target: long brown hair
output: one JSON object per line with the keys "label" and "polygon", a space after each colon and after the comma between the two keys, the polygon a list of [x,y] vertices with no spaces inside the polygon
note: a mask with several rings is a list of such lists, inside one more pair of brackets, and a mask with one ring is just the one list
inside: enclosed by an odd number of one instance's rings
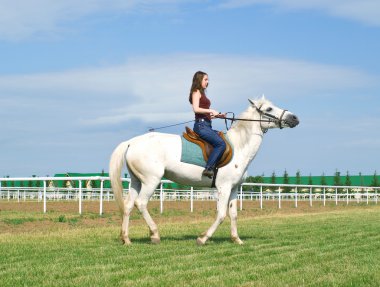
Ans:
{"label": "long brown hair", "polygon": [[202,93],[204,93],[204,90],[202,86],[202,81],[205,75],[207,75],[207,73],[200,71],[198,71],[194,74],[191,88],[190,90],[189,101],[192,105],[192,94],[198,90]]}

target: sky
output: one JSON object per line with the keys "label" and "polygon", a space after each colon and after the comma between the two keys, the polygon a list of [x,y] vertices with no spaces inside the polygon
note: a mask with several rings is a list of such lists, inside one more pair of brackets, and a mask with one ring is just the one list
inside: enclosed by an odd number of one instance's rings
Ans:
{"label": "sky", "polygon": [[[119,143],[132,137],[146,133],[150,127],[158,127],[193,120],[193,112],[187,100],[193,75],[198,69],[207,72],[210,80],[207,92],[213,108],[222,112],[234,112],[237,116],[248,107],[248,98],[257,99],[263,94],[278,107],[289,110],[299,117],[300,125],[293,129],[274,129],[265,134],[261,148],[248,170],[248,175],[283,175],[285,171],[292,177],[298,171],[305,176],[333,175],[337,171],[351,175],[380,173],[380,116],[380,0],[150,0],[135,1],[119,0],[0,0],[0,176],[23,177],[34,175],[43,176],[69,172],[107,172],[110,155]],[[180,134],[184,131],[184,124],[159,131]],[[219,130],[225,130],[224,122],[215,120],[212,127]]]}

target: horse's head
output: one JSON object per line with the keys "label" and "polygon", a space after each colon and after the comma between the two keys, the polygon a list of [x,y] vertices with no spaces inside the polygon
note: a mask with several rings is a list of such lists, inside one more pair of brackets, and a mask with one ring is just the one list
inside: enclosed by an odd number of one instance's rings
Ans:
{"label": "horse's head", "polygon": [[297,116],[287,110],[279,108],[274,105],[263,96],[261,99],[255,100],[249,100],[251,107],[259,113],[260,117],[260,123],[262,130],[266,130],[272,128],[281,128],[288,127],[293,128],[299,124],[299,120]]}

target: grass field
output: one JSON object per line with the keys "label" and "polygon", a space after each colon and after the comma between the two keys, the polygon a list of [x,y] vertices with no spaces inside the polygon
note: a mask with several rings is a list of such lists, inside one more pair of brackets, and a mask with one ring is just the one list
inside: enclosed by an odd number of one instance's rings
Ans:
{"label": "grass field", "polygon": [[240,246],[232,244],[229,239],[229,220],[223,223],[214,236],[205,246],[199,247],[195,242],[197,236],[212,224],[215,213],[215,203],[196,203],[194,214],[190,212],[178,202],[166,208],[164,214],[160,215],[157,201],[152,203],[150,209],[159,226],[162,239],[160,246],[149,244],[148,230],[138,213],[134,213],[131,225],[132,246],[122,246],[119,241],[120,219],[111,204],[107,213],[100,218],[89,204],[84,215],[78,215],[74,203],[51,203],[49,212],[45,214],[27,204],[0,202],[0,286],[380,286],[380,205],[307,206],[307,204],[296,209],[290,205],[279,210],[273,205],[261,210],[255,205],[245,204],[245,209],[239,212],[239,234],[246,245]]}

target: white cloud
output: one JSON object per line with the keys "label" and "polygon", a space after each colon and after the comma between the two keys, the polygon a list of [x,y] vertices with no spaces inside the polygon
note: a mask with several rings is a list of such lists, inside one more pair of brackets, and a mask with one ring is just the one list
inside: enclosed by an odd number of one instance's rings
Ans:
{"label": "white cloud", "polygon": [[187,100],[192,77],[195,71],[202,70],[208,72],[210,79],[209,94],[215,107],[222,111],[231,111],[240,112],[247,104],[247,98],[254,98],[264,94],[275,103],[280,99],[296,99],[310,96],[347,94],[356,89],[365,90],[378,85],[378,78],[354,69],[286,59],[209,55],[178,54],[165,56],[154,56],[132,59],[120,66],[59,72],[61,73],[5,76],[0,76],[0,102],[14,107],[18,105],[47,107],[52,108],[66,105],[71,108],[64,112],[72,115],[67,118],[74,119],[82,125],[109,125],[128,122],[131,118],[147,122],[171,121],[186,121],[191,115],[191,108]]}
{"label": "white cloud", "polygon": [[380,26],[380,2],[376,0],[307,0],[309,1],[301,0],[225,0],[219,6],[223,8],[234,8],[247,6],[261,4],[267,4],[283,10],[302,10],[306,9],[313,10],[319,10],[330,15],[358,21],[373,26]]}
{"label": "white cloud", "polygon": [[91,15],[102,13],[103,16],[107,16],[107,12],[115,15],[119,15],[131,12],[137,10],[143,13],[162,12],[168,9],[168,5],[173,8],[178,1],[172,0],[143,0],[145,1],[131,0],[127,1],[121,0],[83,0],[79,1],[75,0],[56,1],[48,0],[0,0],[0,38],[15,40],[19,40],[35,36],[47,35],[52,36],[58,32],[62,32],[66,29],[64,23],[76,20]]}
{"label": "white cloud", "polygon": [[[70,29],[68,24],[72,22],[96,15],[101,18],[111,16],[127,15],[134,12],[141,13],[176,13],[180,11],[185,4],[200,2],[202,5],[206,5],[199,0],[132,0],[128,1],[120,0],[83,0],[79,1],[73,0],[58,1],[44,0],[0,0],[0,39],[4,39],[18,41],[34,37],[58,37]],[[350,19],[375,26],[380,26],[380,2],[376,0],[310,0],[306,1],[302,0],[225,0],[217,4],[207,4],[225,8],[233,8],[261,4],[269,5],[284,10],[301,10],[308,9],[319,10],[330,15]],[[75,29],[80,29],[81,25],[77,25]]]}
{"label": "white cloud", "polygon": [[[270,160],[273,152],[268,150],[272,145],[278,150],[279,141],[292,145],[289,149],[303,152],[303,158],[307,158],[311,150],[323,151],[332,145],[338,146],[348,138],[359,142],[350,144],[356,149],[372,146],[371,141],[360,141],[372,137],[377,144],[379,140],[372,136],[375,127],[370,116],[375,117],[374,109],[378,109],[378,100],[350,103],[353,107],[351,111],[342,110],[341,104],[355,94],[379,91],[378,77],[349,68],[285,59],[214,55],[177,54],[130,59],[121,65],[111,67],[65,71],[55,73],[0,76],[0,104],[3,109],[0,115],[3,135],[0,142],[2,161],[7,163],[16,162],[14,158],[22,159],[23,166],[7,164],[0,168],[2,174],[22,175],[35,174],[49,174],[63,170],[87,171],[107,167],[109,154],[118,142],[145,132],[149,126],[159,127],[193,119],[190,105],[187,100],[192,77],[195,71],[203,70],[209,73],[210,85],[208,92],[214,107],[222,111],[233,111],[238,113],[248,105],[247,98],[253,98],[263,93],[275,104],[292,102],[292,106],[299,105],[294,112],[302,119],[298,129],[271,133],[266,138],[264,153],[268,158],[255,160],[255,166],[260,168],[259,172],[273,170],[273,166],[278,166],[278,158]],[[292,160],[293,169],[300,168],[301,161]],[[280,158],[287,161],[286,154]],[[182,126],[175,131],[181,133]],[[368,167],[376,166],[375,162]],[[290,168],[285,161],[284,166]],[[308,167],[309,161],[304,163]]]}

